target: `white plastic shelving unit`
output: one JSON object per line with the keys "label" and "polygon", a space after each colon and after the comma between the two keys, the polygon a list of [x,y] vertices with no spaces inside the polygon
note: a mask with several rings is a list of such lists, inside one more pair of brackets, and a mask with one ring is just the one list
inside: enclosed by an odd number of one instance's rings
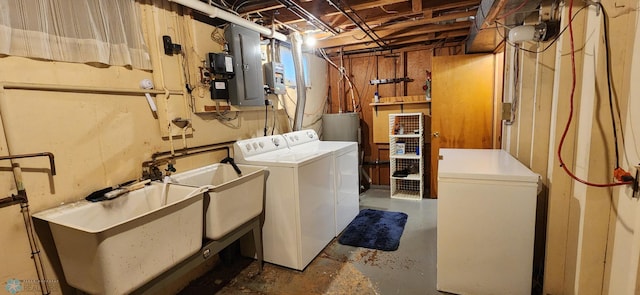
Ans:
{"label": "white plastic shelving unit", "polygon": [[423,198],[424,192],[424,158],[423,154],[424,146],[424,138],[423,134],[424,130],[423,117],[422,113],[389,114],[389,135],[391,187],[391,198],[419,200]]}

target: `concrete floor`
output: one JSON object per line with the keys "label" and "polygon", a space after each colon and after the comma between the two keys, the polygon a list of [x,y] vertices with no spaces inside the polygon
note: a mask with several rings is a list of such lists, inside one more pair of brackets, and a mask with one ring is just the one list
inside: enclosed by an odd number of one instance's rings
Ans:
{"label": "concrete floor", "polygon": [[265,263],[263,273],[258,273],[258,263],[251,259],[236,257],[230,262],[217,264],[214,269],[190,284],[179,294],[369,294],[443,294],[436,290],[436,200],[426,199],[418,201],[390,199],[388,187],[374,187],[361,195],[360,202],[361,209],[367,208],[391,211],[400,211],[409,215],[398,250],[390,252],[342,245],[335,239],[321,252],[303,272]]}

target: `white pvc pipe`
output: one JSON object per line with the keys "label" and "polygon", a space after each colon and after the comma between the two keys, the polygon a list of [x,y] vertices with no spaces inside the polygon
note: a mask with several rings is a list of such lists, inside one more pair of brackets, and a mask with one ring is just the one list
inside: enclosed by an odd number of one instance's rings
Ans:
{"label": "white pvc pipe", "polygon": [[208,15],[213,18],[219,18],[255,31],[267,37],[277,39],[281,41],[287,41],[287,37],[283,34],[257,24],[233,14],[197,0],[168,0],[171,2],[175,2],[182,5],[196,10]]}

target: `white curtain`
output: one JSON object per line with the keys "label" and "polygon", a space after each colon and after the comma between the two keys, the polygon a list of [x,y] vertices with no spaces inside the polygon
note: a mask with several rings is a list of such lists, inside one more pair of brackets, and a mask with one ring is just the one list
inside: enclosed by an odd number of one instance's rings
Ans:
{"label": "white curtain", "polygon": [[118,66],[127,66],[138,69],[151,70],[151,63],[147,48],[143,38],[139,8],[134,0],[0,0],[0,54],[59,61],[82,63],[95,63]]}

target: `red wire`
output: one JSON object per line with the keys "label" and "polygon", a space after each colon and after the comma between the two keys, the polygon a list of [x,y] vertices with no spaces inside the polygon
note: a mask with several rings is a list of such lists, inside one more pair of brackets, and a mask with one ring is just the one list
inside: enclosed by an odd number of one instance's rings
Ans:
{"label": "red wire", "polygon": [[[569,20],[570,48],[571,46],[571,59],[572,81],[570,99],[570,113],[563,133],[560,141],[557,154],[559,159],[560,165],[567,174],[572,178],[577,181],[590,186],[599,187],[609,187],[632,184],[632,182],[622,182],[601,184],[595,183],[590,182],[582,179],[573,174],[566,166],[562,158],[561,154],[564,141],[567,134],[572,121],[574,108],[574,98],[576,82],[575,56],[574,47],[574,41],[572,25],[572,21]],[[569,16],[573,15],[572,12],[573,4],[573,0],[570,0],[569,5]]]}

